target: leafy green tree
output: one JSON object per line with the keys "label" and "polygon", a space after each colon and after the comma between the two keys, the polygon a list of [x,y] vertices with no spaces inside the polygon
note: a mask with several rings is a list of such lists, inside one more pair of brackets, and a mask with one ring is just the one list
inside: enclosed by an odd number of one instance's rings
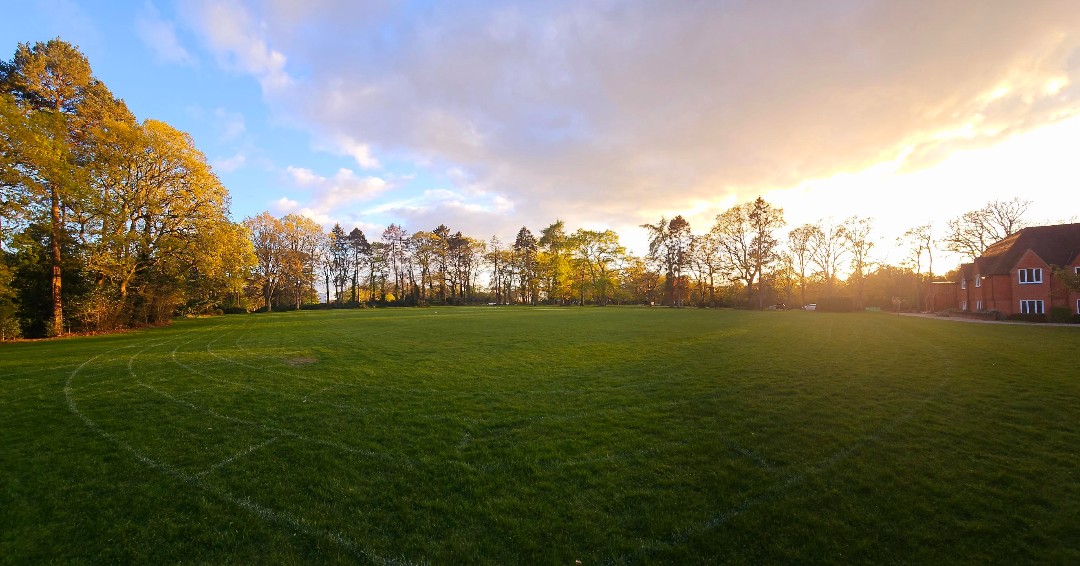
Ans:
{"label": "leafy green tree", "polygon": [[386,259],[393,282],[392,292],[397,299],[402,299],[407,291],[406,286],[407,268],[409,260],[409,233],[402,227],[392,222],[384,231],[382,235],[382,241],[385,246]]}
{"label": "leafy green tree", "polygon": [[645,259],[638,257],[629,257],[622,271],[622,276],[620,282],[620,291],[622,295],[632,302],[642,304],[654,304],[658,299],[661,282],[659,273],[649,267],[648,263]]}
{"label": "leafy green tree", "polygon": [[538,282],[536,261],[538,248],[537,240],[531,232],[524,225],[517,234],[513,248],[514,267],[518,280],[518,301],[522,303],[535,304],[538,294]]}
{"label": "leafy green tree", "polygon": [[284,277],[285,252],[284,229],[282,222],[265,211],[254,217],[245,218],[244,224],[250,233],[256,258],[255,276],[257,284],[261,287],[263,300],[268,312],[273,310],[273,298],[276,291]]}
{"label": "leafy green tree", "polygon": [[388,291],[387,286],[387,282],[389,273],[388,264],[389,264],[388,255],[387,244],[378,240],[377,242],[371,242],[371,252],[368,257],[369,283],[369,301],[373,302],[377,300],[386,301]]}
{"label": "leafy green tree", "polygon": [[[347,236],[340,224],[335,223],[329,235],[329,245],[328,249],[330,257],[329,267],[336,293],[336,300],[340,305],[344,300],[344,292],[345,286],[349,279],[349,246]],[[326,302],[330,302],[329,296]]]}
{"label": "leafy green tree", "polygon": [[712,229],[723,251],[726,263],[736,279],[744,283],[747,295],[747,302],[752,301],[756,281],[758,291],[758,308],[764,308],[764,295],[762,281],[762,276],[778,258],[778,241],[774,236],[774,232],[784,226],[783,210],[773,206],[759,196],[754,202],[737,205],[718,215]]}
{"label": "leafy green tree", "polygon": [[246,308],[242,299],[243,290],[255,273],[257,262],[251,233],[245,225],[224,221],[220,221],[211,224],[198,232],[195,248],[197,250],[191,261],[199,276],[196,280],[196,290],[207,304],[220,304]]}
{"label": "leafy green tree", "polygon": [[491,268],[491,287],[494,291],[494,297],[496,304],[504,304],[510,297],[510,278],[512,258],[511,251],[503,248],[502,243],[497,236],[493,236],[489,242],[483,259]]}
{"label": "leafy green tree", "polygon": [[352,275],[352,302],[355,303],[359,302],[359,273],[361,268],[365,263],[365,258],[371,254],[371,246],[363,232],[359,228],[355,228],[348,234],[348,244],[351,255]]}
{"label": "leafy green tree", "polygon": [[[100,293],[115,304],[112,323],[122,325],[132,322],[153,323],[168,319],[177,306],[198,298],[189,296],[187,292],[197,290],[206,301],[217,294],[208,292],[207,285],[214,279],[196,280],[215,270],[206,262],[218,263],[218,272],[243,270],[239,267],[219,265],[225,258],[238,256],[218,255],[212,261],[205,252],[228,244],[235,233],[228,218],[229,195],[190,136],[161,121],[147,120],[141,125],[121,121],[111,124],[88,175],[93,192],[83,205],[80,233],[88,250],[87,269],[96,276]],[[214,236],[229,239],[220,243],[211,241]],[[204,310],[210,305],[198,306],[191,307]]]}
{"label": "leafy green tree", "polygon": [[586,288],[585,280],[586,276],[592,290],[595,304],[602,306],[608,304],[610,292],[616,287],[618,268],[625,258],[626,249],[619,244],[619,237],[613,230],[597,231],[579,229],[569,239],[569,245],[574,251],[576,261],[582,274],[580,286],[580,301],[583,306],[586,300],[585,292]]}
{"label": "leafy green tree", "polygon": [[566,233],[564,221],[558,220],[542,230],[537,244],[544,252],[538,259],[540,269],[543,275],[543,290],[552,303],[561,303],[566,295],[566,276],[569,268],[568,263],[568,253],[570,249],[569,238]]}
{"label": "leafy green tree", "polygon": [[294,308],[300,309],[303,303],[315,294],[315,280],[320,248],[325,245],[324,241],[327,237],[320,226],[314,220],[298,214],[288,214],[281,219],[283,252],[282,271],[283,280],[287,282],[292,298]]}
{"label": "leafy green tree", "polygon": [[465,236],[459,230],[448,239],[448,275],[451,294],[458,302],[469,302],[474,294],[473,287],[473,282],[484,257],[485,247],[484,242]]}
{"label": "leafy green tree", "polygon": [[[50,247],[51,229],[46,223],[31,222],[10,239],[10,253],[6,254],[12,278],[10,284],[16,295],[17,313],[22,335],[29,338],[38,338],[51,335],[52,312],[51,283],[52,268]],[[64,305],[81,306],[82,317],[65,318],[65,324],[81,325],[84,319],[93,322],[93,314],[86,313],[93,301],[88,297],[94,282],[83,272],[80,259],[84,251],[76,240],[65,238],[62,242],[62,267],[67,283],[63,288]]]}
{"label": "leafy green tree", "polygon": [[430,242],[432,255],[433,253],[435,271],[433,279],[438,282],[439,290],[439,297],[442,303],[446,303],[448,298],[448,270],[450,239],[451,235],[450,230],[446,225],[440,224],[431,233],[436,239]]}
{"label": "leafy green tree", "polygon": [[93,75],[88,61],[77,48],[59,39],[43,43],[19,44],[13,60],[0,66],[0,87],[4,101],[0,110],[0,129],[5,151],[9,153],[1,177],[20,192],[17,198],[4,201],[22,201],[24,213],[49,226],[51,320],[48,333],[58,335],[64,332],[62,249],[72,221],[87,188],[85,165],[93,160],[96,123],[113,110],[127,111]]}
{"label": "leafy green tree", "polygon": [[0,250],[0,341],[21,337],[21,330],[18,317],[19,305],[17,291],[12,284],[14,276],[13,270],[9,267],[7,254]]}
{"label": "leafy green tree", "polygon": [[[413,263],[419,271],[419,281],[418,290],[421,302],[425,303],[438,295],[442,302],[446,302],[446,284],[447,240],[434,232],[422,231],[412,233],[410,245],[413,256]],[[438,291],[436,291],[436,282],[438,282]]]}
{"label": "leafy green tree", "polygon": [[707,293],[709,306],[717,306],[716,291],[717,279],[724,276],[725,266],[723,262],[723,250],[716,233],[711,230],[703,235],[696,235],[691,238],[690,249],[690,267],[695,273],[698,283],[700,300],[703,306]]}
{"label": "leafy green tree", "polygon": [[670,303],[675,306],[682,306],[683,289],[685,285],[683,274],[690,262],[690,244],[692,237],[689,222],[679,215],[668,222],[663,216],[657,224],[646,224],[640,225],[649,232],[649,251],[648,258],[661,267],[665,273],[665,283]]}

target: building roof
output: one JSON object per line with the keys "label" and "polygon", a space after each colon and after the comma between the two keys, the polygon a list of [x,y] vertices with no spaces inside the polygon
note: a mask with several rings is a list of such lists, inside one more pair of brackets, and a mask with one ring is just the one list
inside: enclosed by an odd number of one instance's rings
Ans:
{"label": "building roof", "polygon": [[1070,265],[1080,254],[1080,223],[1058,225],[1027,227],[989,246],[980,257],[975,259],[975,265],[981,275],[1000,274],[1008,274],[1019,261],[1023,254],[1029,249],[1050,265],[1063,266]]}

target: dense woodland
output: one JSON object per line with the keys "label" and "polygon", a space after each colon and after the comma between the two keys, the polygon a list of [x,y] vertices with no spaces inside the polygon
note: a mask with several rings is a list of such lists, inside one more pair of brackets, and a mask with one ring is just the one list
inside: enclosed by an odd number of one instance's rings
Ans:
{"label": "dense woodland", "polygon": [[912,252],[897,266],[872,261],[875,246],[883,245],[870,219],[857,217],[789,227],[782,210],[760,198],[719,213],[713,225],[696,232],[681,215],[642,225],[650,241],[645,257],[629,255],[615,232],[569,228],[559,219],[535,232],[523,226],[512,241],[475,237],[443,225],[413,232],[393,223],[377,235],[335,225],[330,231],[302,215],[273,216],[267,212],[235,222],[230,219],[229,195],[190,136],[156,119],[139,120],[93,74],[85,55],[60,39],[18,46],[13,59],[0,65],[0,339],[105,331],[166,322],[177,315],[325,307],[494,304],[561,305],[651,304],[677,306],[763,308],[843,298],[856,307],[919,308],[924,286],[932,279],[934,251],[949,250],[973,257],[995,241],[1021,228],[1028,203],[1018,200],[993,202],[950,221],[941,237],[935,237],[929,224],[914,227],[892,244]]}

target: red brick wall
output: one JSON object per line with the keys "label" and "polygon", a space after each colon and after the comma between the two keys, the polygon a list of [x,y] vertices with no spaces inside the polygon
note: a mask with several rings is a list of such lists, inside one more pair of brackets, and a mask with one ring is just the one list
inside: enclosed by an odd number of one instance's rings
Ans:
{"label": "red brick wall", "polygon": [[[1080,292],[1075,291],[1071,291],[1065,294],[1067,297],[1067,305],[1072,314],[1080,314],[1080,296]],[[1076,258],[1078,260],[1068,267],[1068,271],[1071,273],[1075,273],[1077,269],[1080,269],[1080,258]]]}
{"label": "red brick wall", "polygon": [[[1012,293],[1011,310],[1007,312],[1003,309],[1000,309],[1007,314],[1017,313],[1021,312],[1020,301],[1025,300],[1042,300],[1044,304],[1044,312],[1048,314],[1052,306],[1051,297],[1051,285],[1052,275],[1050,266],[1029,249],[1020,259],[1010,272],[1011,277]],[[1019,279],[1020,269],[1036,268],[1042,270],[1042,282],[1035,284],[1020,284]]]}
{"label": "red brick wall", "polygon": [[985,306],[986,310],[997,310],[1007,315],[1012,313],[1017,309],[1019,304],[1013,305],[1012,293],[1014,277],[1010,275],[999,275],[987,276],[983,281],[983,291],[985,295]]}

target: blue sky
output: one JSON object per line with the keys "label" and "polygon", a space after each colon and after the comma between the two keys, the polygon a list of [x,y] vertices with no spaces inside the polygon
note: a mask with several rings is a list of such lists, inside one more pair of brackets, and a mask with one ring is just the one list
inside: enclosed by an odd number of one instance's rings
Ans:
{"label": "blue sky", "polygon": [[826,0],[810,3],[717,1],[703,4],[635,1],[551,2],[227,1],[80,2],[51,0],[6,6],[0,32],[9,59],[17,44],[60,37],[81,47],[98,77],[142,119],[154,117],[190,133],[231,192],[235,220],[259,213],[303,213],[330,227],[335,221],[377,237],[390,221],[427,231],[442,223],[473,237],[510,239],[522,224],[536,232],[561,217],[573,228],[614,228],[634,251],[644,252],[641,224],[683,213],[700,234],[722,210],[760,195],[783,207],[790,225],[856,214],[874,219],[883,260],[904,229],[930,221],[943,232],[946,220],[998,198],[1030,198],[1032,222],[1070,220],[1080,213],[1076,151],[1080,142],[1080,6],[1068,1],[911,2]]}

